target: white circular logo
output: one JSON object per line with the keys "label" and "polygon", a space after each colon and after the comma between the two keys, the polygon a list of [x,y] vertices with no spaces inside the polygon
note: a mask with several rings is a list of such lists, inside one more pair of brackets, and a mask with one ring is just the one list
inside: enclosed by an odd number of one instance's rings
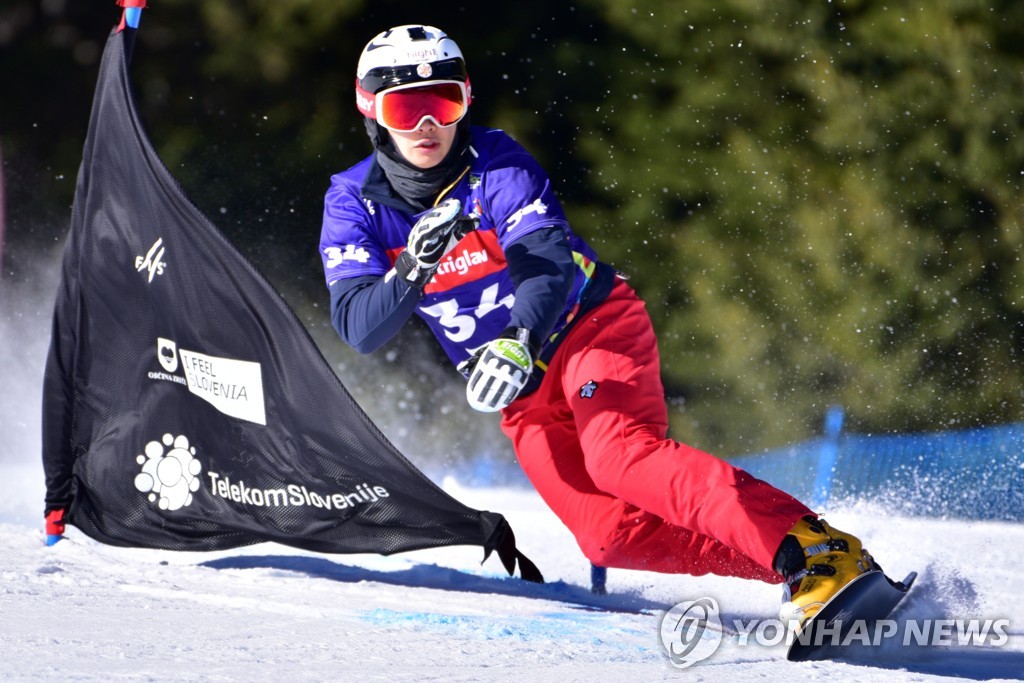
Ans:
{"label": "white circular logo", "polygon": [[694,601],[679,603],[666,612],[661,621],[660,630],[661,641],[673,665],[680,668],[686,668],[711,656],[718,648],[722,639],[722,627],[717,602],[711,598],[701,598]]}
{"label": "white circular logo", "polygon": [[143,455],[138,455],[136,459],[142,470],[134,479],[135,488],[144,493],[149,493],[149,502],[156,502],[161,510],[177,510],[192,503],[192,493],[198,490],[200,486],[199,474],[201,470],[201,463],[194,458],[195,448],[190,446],[187,437],[180,435],[176,437],[169,434],[164,434],[161,441],[151,441],[146,444]]}

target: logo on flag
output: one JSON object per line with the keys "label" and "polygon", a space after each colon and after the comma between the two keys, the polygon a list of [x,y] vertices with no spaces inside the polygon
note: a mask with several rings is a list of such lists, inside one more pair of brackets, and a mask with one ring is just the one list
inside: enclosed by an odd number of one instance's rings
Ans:
{"label": "logo on flag", "polygon": [[266,413],[260,363],[212,356],[183,349],[180,352],[189,391],[209,402],[219,411],[227,415],[266,426]]}
{"label": "logo on flag", "polygon": [[178,367],[178,359],[175,341],[157,337],[157,353],[160,364],[166,372],[173,373],[177,371]]}
{"label": "logo on flag", "polygon": [[143,454],[137,456],[136,460],[141,467],[141,471],[135,478],[135,488],[141,492],[148,493],[149,502],[156,503],[160,510],[174,511],[191,504],[193,495],[200,487],[199,474],[202,468],[200,463],[195,457],[196,448],[190,446],[188,438],[182,434],[176,437],[167,432],[159,441],[154,440],[147,443]]}
{"label": "logo on flag", "polygon": [[152,282],[155,276],[163,274],[166,264],[162,259],[166,250],[163,246],[162,238],[158,238],[148,251],[145,256],[136,256],[135,261],[135,267],[138,272],[143,272],[144,270],[148,272],[148,282]]}

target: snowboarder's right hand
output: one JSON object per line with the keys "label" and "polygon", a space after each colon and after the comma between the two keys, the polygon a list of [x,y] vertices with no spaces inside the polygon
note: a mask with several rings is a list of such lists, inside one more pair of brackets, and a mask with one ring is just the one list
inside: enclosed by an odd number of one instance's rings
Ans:
{"label": "snowboarder's right hand", "polygon": [[435,207],[421,217],[413,227],[409,236],[407,247],[399,256],[395,264],[395,271],[398,276],[418,289],[422,289],[431,279],[440,261],[460,240],[477,227],[477,220],[475,216],[461,216],[461,202],[457,199],[449,199]]}
{"label": "snowboarder's right hand", "polygon": [[62,538],[65,531],[65,525],[63,519],[65,511],[62,507],[51,511],[45,516],[45,522],[46,542],[47,546],[51,546],[55,544]]}
{"label": "snowboarder's right hand", "polygon": [[468,378],[466,392],[468,402],[473,409],[483,412],[497,412],[511,404],[525,386],[530,376],[537,350],[532,343],[528,329],[509,327],[496,339],[475,350],[468,359],[459,364],[457,369]]}

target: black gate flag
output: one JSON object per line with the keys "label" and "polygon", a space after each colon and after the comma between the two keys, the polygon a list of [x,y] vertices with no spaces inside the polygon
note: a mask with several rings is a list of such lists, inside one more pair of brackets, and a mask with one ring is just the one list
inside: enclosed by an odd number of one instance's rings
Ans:
{"label": "black gate flag", "polygon": [[115,545],[186,550],[212,550],[270,541],[321,552],[386,554],[430,547],[470,544],[497,551],[510,575],[518,558],[522,577],[541,581],[536,568],[516,550],[513,532],[501,514],[470,509],[445,493],[402,456],[354,402],[287,303],[186,196],[156,154],[139,121],[129,81],[128,64],[134,28],[112,32],[105,47],[75,194],[70,236],[66,245],[44,382],[43,443],[47,511],[64,507],[66,520],[96,540]]}

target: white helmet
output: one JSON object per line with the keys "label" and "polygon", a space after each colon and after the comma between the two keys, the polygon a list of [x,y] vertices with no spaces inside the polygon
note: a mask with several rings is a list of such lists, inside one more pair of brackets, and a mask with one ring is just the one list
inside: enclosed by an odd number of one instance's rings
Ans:
{"label": "white helmet", "polygon": [[371,39],[362,52],[357,65],[356,94],[357,105],[363,115],[373,118],[374,97],[378,92],[397,86],[429,81],[449,80],[463,83],[469,93],[469,81],[463,56],[457,44],[442,31],[434,27],[422,25],[403,25],[386,30]]}

